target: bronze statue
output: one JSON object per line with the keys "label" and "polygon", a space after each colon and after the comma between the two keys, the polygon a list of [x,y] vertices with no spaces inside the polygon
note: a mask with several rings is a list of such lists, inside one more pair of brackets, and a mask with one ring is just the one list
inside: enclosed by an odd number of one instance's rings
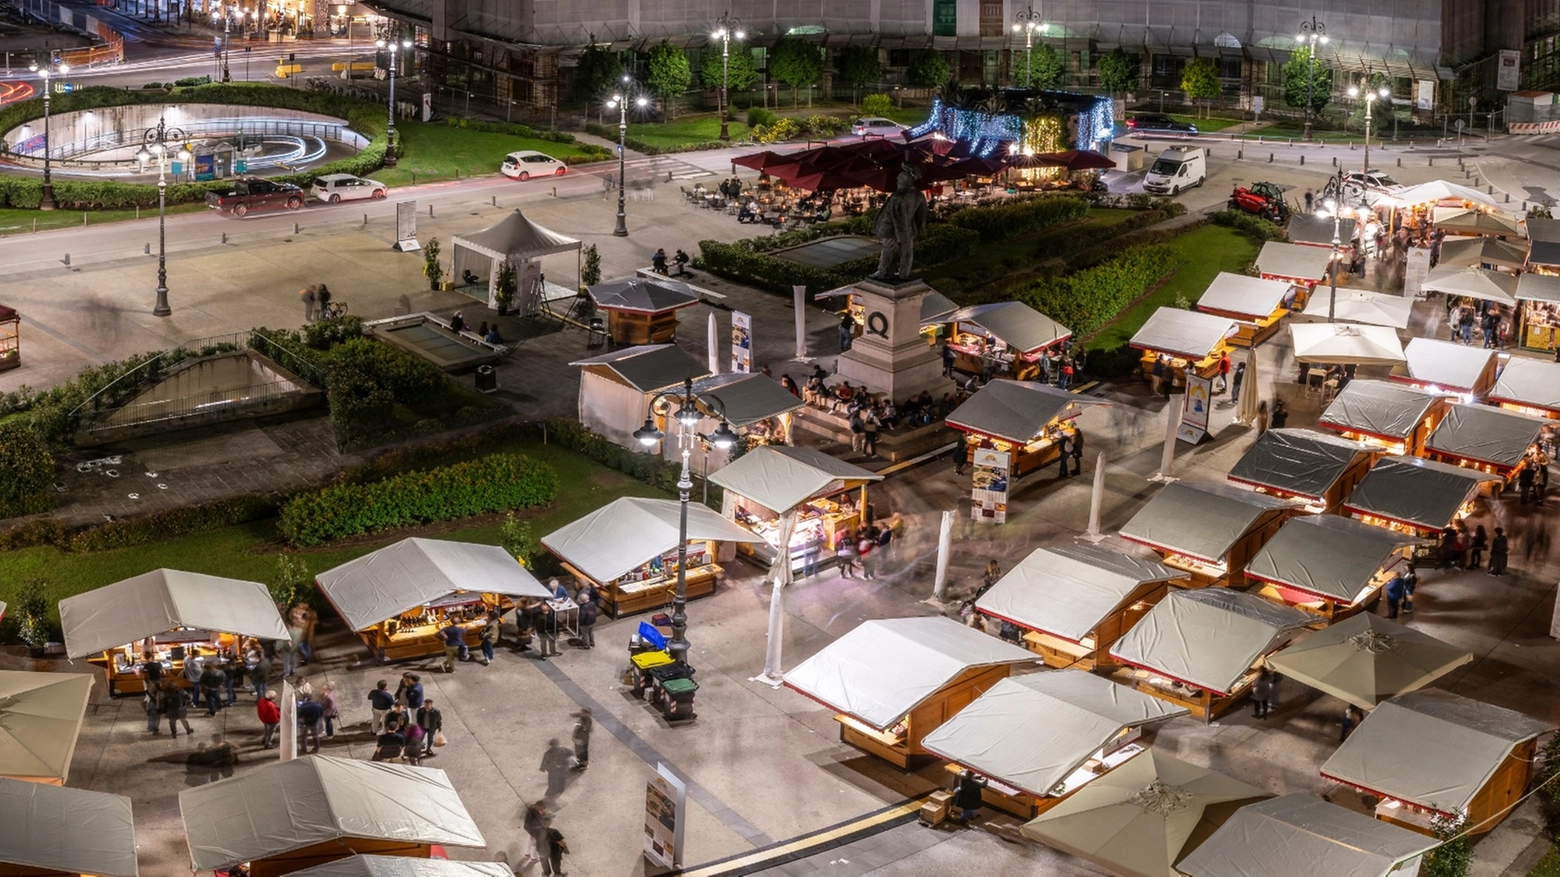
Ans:
{"label": "bronze statue", "polygon": [[[903,165],[898,177],[896,192],[887,199],[874,224],[874,231],[880,240],[881,248],[879,266],[871,278],[882,280],[909,280],[912,266],[914,239],[926,230],[928,212],[927,202],[918,185],[922,176],[912,164]],[[897,270],[891,268],[893,255],[896,250],[899,256]]]}

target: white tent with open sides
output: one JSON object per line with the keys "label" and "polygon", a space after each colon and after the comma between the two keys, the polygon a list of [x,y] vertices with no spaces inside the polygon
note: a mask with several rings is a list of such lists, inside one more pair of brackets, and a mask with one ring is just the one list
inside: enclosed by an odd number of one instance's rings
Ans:
{"label": "white tent with open sides", "polygon": [[530,315],[540,308],[542,275],[537,260],[543,256],[571,251],[581,253],[581,242],[554,232],[531,221],[517,208],[508,216],[487,228],[467,234],[454,236],[451,241],[451,279],[457,281],[468,271],[487,282],[489,307],[497,308],[497,279],[501,266],[507,262],[514,265],[518,277],[514,308],[520,315]]}
{"label": "white tent with open sides", "polygon": [[0,839],[0,874],[38,875],[87,874],[103,877],[137,877],[138,871],[131,801],[128,797],[75,788],[50,786],[19,780],[0,778]]}
{"label": "white tent with open sides", "polygon": [[84,657],[183,627],[272,640],[288,639],[286,628],[266,587],[259,583],[175,570],[159,569],[59,601],[59,608],[67,654],[73,658]]}

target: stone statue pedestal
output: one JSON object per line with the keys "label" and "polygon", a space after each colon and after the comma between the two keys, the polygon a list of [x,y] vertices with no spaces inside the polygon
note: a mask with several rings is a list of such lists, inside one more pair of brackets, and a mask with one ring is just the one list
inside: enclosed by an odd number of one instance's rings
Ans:
{"label": "stone statue pedestal", "polygon": [[867,279],[853,285],[853,292],[859,297],[864,309],[865,323],[863,333],[854,340],[851,349],[840,354],[837,366],[838,375],[854,384],[864,384],[870,391],[885,393],[897,404],[925,390],[937,396],[951,389],[949,380],[943,375],[940,351],[929,345],[919,331],[923,300],[933,290],[922,281],[913,279],[898,282]]}

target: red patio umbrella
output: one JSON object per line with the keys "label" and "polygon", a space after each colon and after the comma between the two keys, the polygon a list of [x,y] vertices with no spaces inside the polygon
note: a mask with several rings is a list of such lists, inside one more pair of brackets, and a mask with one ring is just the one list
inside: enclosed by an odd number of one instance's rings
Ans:
{"label": "red patio umbrella", "polygon": [[1057,162],[1057,166],[1063,167],[1071,171],[1103,169],[1113,169],[1117,166],[1114,161],[1097,152],[1084,150],[1069,150],[1061,152],[1045,154]]}
{"label": "red patio umbrella", "polygon": [[775,165],[794,161],[794,154],[780,154],[768,149],[734,158],[731,163],[735,165],[766,172]]}
{"label": "red patio umbrella", "polygon": [[1066,166],[1054,154],[1046,153],[1030,154],[1019,153],[1005,155],[1000,157],[1004,165],[1009,168],[1026,169],[1053,168]]}

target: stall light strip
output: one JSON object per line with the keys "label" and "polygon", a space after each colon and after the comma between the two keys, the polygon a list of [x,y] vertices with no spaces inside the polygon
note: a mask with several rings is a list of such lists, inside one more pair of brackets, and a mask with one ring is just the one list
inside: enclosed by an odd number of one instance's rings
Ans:
{"label": "stall light strip", "polygon": [[1348,512],[1364,515],[1408,527],[1416,531],[1432,531],[1437,534],[1446,526],[1450,526],[1450,521],[1445,525],[1438,526],[1433,524],[1415,522],[1391,517],[1378,512],[1346,504],[1342,507]]}
{"label": "stall light strip", "polygon": [[1427,811],[1449,817],[1455,815],[1449,811],[1440,811],[1429,805],[1420,803],[1395,794],[1391,794],[1367,787],[1342,778],[1319,771],[1320,776],[1324,778],[1385,800],[1391,800]]}
{"label": "stall light strip", "polygon": [[[1184,556],[1208,565],[1221,568],[1225,566],[1225,560],[1206,558],[1183,549],[1158,543],[1151,542],[1123,534],[1119,534],[1123,540],[1146,546],[1157,551],[1163,551]],[[1223,572],[1229,573],[1226,567]]]}
{"label": "stall light strip", "polygon": [[[1245,574],[1249,577],[1258,581],[1295,591],[1328,602],[1336,603],[1345,607],[1353,607],[1355,604],[1352,599],[1341,598],[1334,595],[1323,594],[1308,588],[1289,582],[1267,577],[1253,573],[1248,570]],[[1368,584],[1365,590],[1369,590]]]}
{"label": "stall light strip", "polygon": [[1239,484],[1270,490],[1280,495],[1280,498],[1291,499],[1302,499],[1315,503],[1324,502],[1325,496],[1316,496],[1300,493],[1281,486],[1240,478],[1230,475],[1227,480]]}
{"label": "stall light strip", "polygon": [[1053,637],[1084,648],[1089,648],[1081,642],[1055,632],[1040,628],[1030,624],[980,608],[977,604],[976,611],[984,615],[1014,624],[1014,625],[1029,631]]}

